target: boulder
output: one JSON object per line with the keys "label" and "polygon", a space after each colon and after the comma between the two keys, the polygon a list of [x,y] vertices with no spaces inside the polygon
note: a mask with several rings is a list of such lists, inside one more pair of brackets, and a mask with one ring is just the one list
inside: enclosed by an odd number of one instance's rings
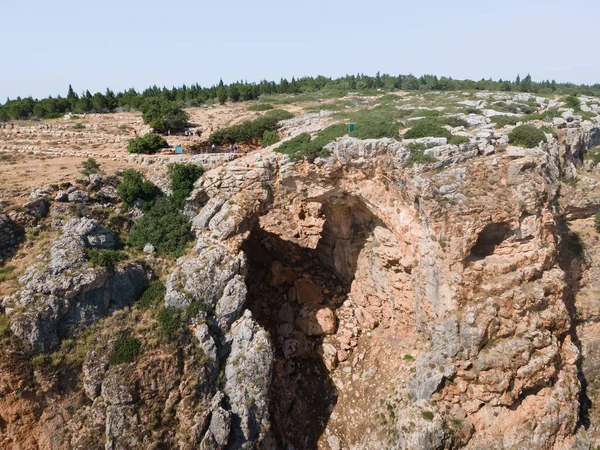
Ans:
{"label": "boulder", "polygon": [[318,308],[308,305],[304,305],[301,309],[295,323],[297,328],[301,330],[306,336],[318,336],[327,335],[335,333],[336,325],[336,318],[335,314],[331,309],[326,307],[322,308]]}
{"label": "boulder", "polygon": [[24,204],[23,208],[26,213],[38,219],[44,218],[48,214],[49,208],[49,204],[46,198],[41,197]]}
{"label": "boulder", "polygon": [[306,304],[313,305],[320,304],[323,302],[323,298],[321,288],[309,280],[303,279],[299,279],[294,282],[294,286],[296,293],[296,299],[298,303],[302,305]]}
{"label": "boulder", "polygon": [[89,194],[85,191],[79,190],[75,190],[68,194],[68,200],[71,202],[83,203],[87,203],[89,200]]}

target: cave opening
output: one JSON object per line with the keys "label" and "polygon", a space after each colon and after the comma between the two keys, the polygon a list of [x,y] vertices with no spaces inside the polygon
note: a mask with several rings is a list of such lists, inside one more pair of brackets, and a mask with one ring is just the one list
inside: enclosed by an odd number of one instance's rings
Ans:
{"label": "cave opening", "polygon": [[501,244],[512,236],[513,232],[508,224],[503,222],[498,223],[491,223],[485,226],[483,230],[479,233],[475,244],[472,248],[468,258],[468,260],[479,260],[494,254],[496,247]]}
{"label": "cave opening", "polygon": [[322,204],[322,214],[325,219],[317,245],[312,248],[300,245],[292,239],[286,239],[257,225],[251,231],[242,248],[248,259],[248,274],[246,280],[248,291],[246,304],[259,324],[269,331],[275,352],[274,365],[270,395],[270,411],[273,437],[278,448],[317,449],[319,440],[323,434],[338,398],[338,393],[330,375],[324,342],[337,331],[338,323],[335,313],[348,297],[359,255],[377,220],[361,205],[345,201],[340,204]]}

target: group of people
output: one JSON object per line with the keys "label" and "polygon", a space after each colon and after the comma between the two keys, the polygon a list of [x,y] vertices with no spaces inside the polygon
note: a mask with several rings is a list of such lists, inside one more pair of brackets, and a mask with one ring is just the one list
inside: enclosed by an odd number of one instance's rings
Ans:
{"label": "group of people", "polygon": [[[7,126],[6,122],[3,122],[2,125],[2,129],[6,129],[7,127]],[[14,122],[11,122],[10,124],[10,128],[13,129],[14,129]]]}
{"label": "group of people", "polygon": [[49,124],[45,124],[45,127],[43,124],[39,124],[39,129],[41,130],[45,129],[44,128],[48,130],[52,130],[53,129],[53,125]]}

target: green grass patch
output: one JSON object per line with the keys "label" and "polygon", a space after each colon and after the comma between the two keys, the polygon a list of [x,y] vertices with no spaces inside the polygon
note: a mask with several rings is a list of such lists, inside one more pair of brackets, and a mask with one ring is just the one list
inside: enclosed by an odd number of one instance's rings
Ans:
{"label": "green grass patch", "polygon": [[8,266],[1,267],[0,270],[0,283],[3,282],[13,279],[15,276],[13,272],[14,272],[15,268],[14,266],[6,265]]}
{"label": "green grass patch", "polygon": [[407,146],[407,149],[410,153],[408,158],[406,159],[405,164],[406,167],[411,167],[417,164],[425,164],[435,162],[436,160],[434,157],[424,154],[425,146],[424,144],[412,143]]}
{"label": "green grass patch", "polygon": [[590,159],[596,164],[600,164],[600,146],[587,150],[587,152],[584,157],[586,159]]}
{"label": "green grass patch", "polygon": [[86,128],[87,127],[83,124],[81,123],[77,123],[73,126],[74,127],[72,128],[77,130]]}

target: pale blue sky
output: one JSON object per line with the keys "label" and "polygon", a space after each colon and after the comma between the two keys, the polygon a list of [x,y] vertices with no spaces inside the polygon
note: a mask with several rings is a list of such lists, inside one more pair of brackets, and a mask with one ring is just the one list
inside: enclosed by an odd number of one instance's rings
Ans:
{"label": "pale blue sky", "polygon": [[195,0],[96,0],[91,2],[79,0],[0,0],[0,103],[7,97],[65,95],[70,82],[78,93],[88,88],[92,93],[109,87],[116,91],[131,87],[142,89],[152,84],[171,86],[197,82],[204,86],[217,83],[220,77],[226,82],[244,79],[249,81],[318,74],[335,77],[350,73],[434,74],[463,78],[510,78],[530,72],[534,80],[547,79],[593,84],[600,81],[600,59],[597,51],[600,2],[596,0],[504,0],[356,1],[306,0],[294,2],[268,0],[242,1],[236,0],[208,2]]}

